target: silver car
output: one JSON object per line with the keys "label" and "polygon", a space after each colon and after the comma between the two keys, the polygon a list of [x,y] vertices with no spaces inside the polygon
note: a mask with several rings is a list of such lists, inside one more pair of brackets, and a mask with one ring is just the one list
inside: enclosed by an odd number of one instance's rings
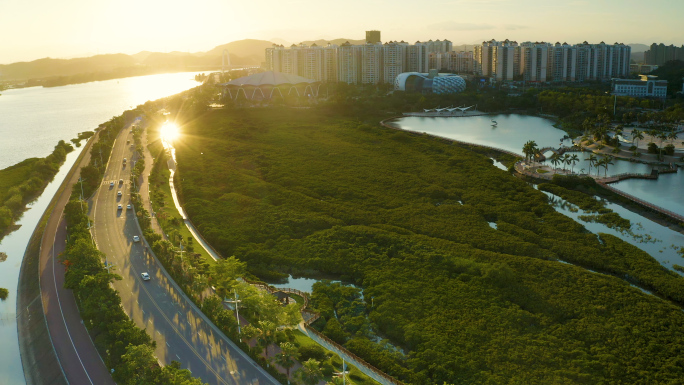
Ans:
{"label": "silver car", "polygon": [[150,280],[151,279],[149,274],[146,272],[142,272],[141,275],[142,279],[146,281]]}

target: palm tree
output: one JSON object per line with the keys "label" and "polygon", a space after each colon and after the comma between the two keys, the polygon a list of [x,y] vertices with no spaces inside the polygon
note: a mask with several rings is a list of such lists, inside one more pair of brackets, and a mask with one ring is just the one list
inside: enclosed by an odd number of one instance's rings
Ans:
{"label": "palm tree", "polygon": [[550,162],[554,165],[554,169],[558,167],[556,166],[561,162],[560,155],[556,153],[552,153],[554,154],[550,157]]}
{"label": "palm tree", "polygon": [[605,172],[604,176],[607,177],[607,170],[609,165],[614,165],[613,161],[612,163],[613,157],[609,155],[606,156],[606,157],[602,159],[602,166],[604,167],[605,171]]}
{"label": "palm tree", "polygon": [[572,164],[572,168],[571,169],[573,174],[574,172],[574,166],[579,160],[577,154],[572,154],[572,155],[569,160]]}
{"label": "palm tree", "polygon": [[565,155],[564,153],[562,160],[564,164],[564,171],[565,169],[565,164],[570,165],[571,161],[569,160],[571,159],[570,155],[566,153]]}
{"label": "palm tree", "polygon": [[299,354],[297,346],[290,342],[284,342],[280,344],[281,352],[277,354],[275,358],[275,362],[283,368],[286,369],[288,380],[290,375],[290,369],[294,366],[295,360],[299,359]]}
{"label": "palm tree", "polygon": [[599,160],[598,159],[594,154],[591,154],[588,159],[589,163],[589,175],[591,175],[591,167],[592,167],[597,164],[595,163]]}
{"label": "palm tree", "polygon": [[637,129],[634,129],[632,132],[632,141],[636,140],[636,147],[638,147],[638,144],[639,140],[643,140],[644,138],[643,132]]}
{"label": "palm tree", "polygon": [[523,152],[526,156],[526,162],[529,161],[532,156],[536,153],[538,153],[538,148],[536,142],[532,140],[530,140],[525,143],[523,147]]}
{"label": "palm tree", "polygon": [[302,367],[295,373],[295,377],[301,382],[306,385],[316,385],[323,378],[323,374],[320,366],[320,362],[312,358],[302,363]]}

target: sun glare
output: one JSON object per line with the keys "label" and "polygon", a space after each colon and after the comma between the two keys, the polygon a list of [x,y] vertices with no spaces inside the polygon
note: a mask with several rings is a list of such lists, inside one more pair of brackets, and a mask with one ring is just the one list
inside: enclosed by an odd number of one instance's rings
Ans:
{"label": "sun glare", "polygon": [[179,138],[180,132],[179,127],[175,123],[171,122],[166,122],[162,125],[160,133],[162,140],[169,143],[173,143],[175,139]]}

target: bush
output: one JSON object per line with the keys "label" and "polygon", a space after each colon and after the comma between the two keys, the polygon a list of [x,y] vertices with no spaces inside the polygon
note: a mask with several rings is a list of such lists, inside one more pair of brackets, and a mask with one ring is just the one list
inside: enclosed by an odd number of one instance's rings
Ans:
{"label": "bush", "polygon": [[304,362],[312,358],[322,362],[327,358],[325,350],[321,346],[317,345],[306,345],[300,347],[298,351],[300,356],[299,361]]}
{"label": "bush", "polygon": [[674,155],[675,147],[673,144],[669,144],[664,147],[664,152],[666,155],[670,155],[670,156]]}
{"label": "bush", "polygon": [[4,288],[0,288],[0,298],[1,300],[5,300],[7,297],[9,293],[8,289]]}
{"label": "bush", "polygon": [[653,154],[657,154],[659,149],[657,145],[657,144],[652,142],[648,144],[648,153]]}

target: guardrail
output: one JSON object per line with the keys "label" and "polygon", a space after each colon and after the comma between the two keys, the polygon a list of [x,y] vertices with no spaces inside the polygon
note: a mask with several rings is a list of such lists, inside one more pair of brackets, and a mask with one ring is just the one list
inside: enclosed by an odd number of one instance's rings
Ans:
{"label": "guardrail", "polygon": [[304,325],[306,331],[316,335],[319,338],[323,340],[327,343],[333,346],[341,352],[355,360],[354,364],[363,366],[368,370],[372,372],[386,380],[392,384],[403,385],[404,383],[381,371],[375,367],[329,338],[316,330],[307,324]]}

